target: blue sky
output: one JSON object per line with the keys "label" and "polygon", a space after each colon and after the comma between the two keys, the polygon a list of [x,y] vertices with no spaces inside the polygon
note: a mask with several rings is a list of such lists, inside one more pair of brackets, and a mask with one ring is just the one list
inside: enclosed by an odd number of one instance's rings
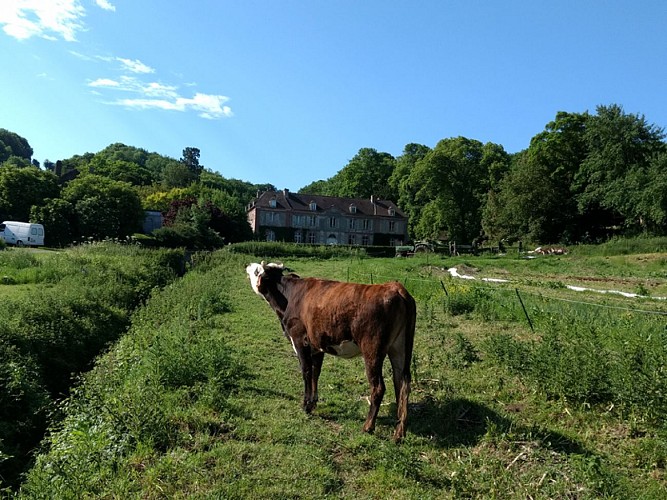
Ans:
{"label": "blue sky", "polygon": [[184,147],[199,147],[203,165],[228,177],[295,190],[315,180],[332,177],[364,146],[399,156],[406,144],[414,142],[433,147],[441,139],[459,136],[501,144],[509,152],[521,151],[559,111],[594,112],[597,105],[621,104],[628,113],[644,114],[648,122],[667,128],[667,4],[664,0],[550,1],[456,1],[248,0],[243,2],[219,0],[0,0],[0,126],[24,136],[34,149],[34,159],[52,161],[99,150],[116,141],[180,159]]}

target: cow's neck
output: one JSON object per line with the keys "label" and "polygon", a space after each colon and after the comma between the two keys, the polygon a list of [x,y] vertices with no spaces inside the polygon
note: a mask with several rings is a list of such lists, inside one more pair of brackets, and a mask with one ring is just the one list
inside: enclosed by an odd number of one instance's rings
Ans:
{"label": "cow's neck", "polygon": [[286,277],[281,277],[281,281],[273,285],[272,285],[264,296],[278,316],[282,320],[288,305],[289,289],[289,282]]}

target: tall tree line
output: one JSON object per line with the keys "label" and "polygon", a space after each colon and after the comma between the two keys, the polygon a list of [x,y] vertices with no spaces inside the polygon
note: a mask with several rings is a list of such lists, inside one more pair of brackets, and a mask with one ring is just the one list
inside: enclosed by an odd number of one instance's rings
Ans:
{"label": "tall tree line", "polygon": [[368,148],[362,149],[346,166],[330,179],[317,181],[304,187],[299,191],[325,195],[365,197],[374,194],[394,200],[409,216],[410,235],[416,239],[433,238],[468,242],[481,238],[512,241],[520,240],[543,243],[599,242],[613,235],[662,234],[667,233],[667,150],[664,129],[648,122],[643,115],[626,113],[620,105],[597,106],[595,114],[561,112],[531,139],[528,149],[515,154],[508,154],[501,145],[462,137],[443,139],[432,148],[411,142],[397,158]]}
{"label": "tall tree line", "polygon": [[[362,148],[342,169],[329,179],[316,181],[300,189],[304,193],[360,198],[374,196],[395,201],[409,216],[409,235],[416,239],[442,239],[466,242],[483,239],[548,243],[598,242],[614,235],[667,234],[667,151],[664,129],[648,122],[643,115],[626,113],[620,105],[598,106],[595,113],[560,112],[531,140],[527,149],[512,155],[501,145],[463,137],[445,138],[432,147],[414,143],[407,144],[399,157],[370,148]],[[0,128],[0,220],[18,219],[42,222],[52,229],[50,244],[63,245],[81,238],[124,237],[139,230],[144,210],[158,210],[170,214],[167,227],[160,235],[166,243],[183,244],[193,239],[218,244],[251,238],[244,208],[258,190],[275,189],[271,184],[256,185],[225,177],[200,165],[200,149],[185,147],[182,158],[175,159],[117,142],[97,153],[87,153],[54,162],[45,159],[43,169],[32,157],[33,151],[26,139]]]}

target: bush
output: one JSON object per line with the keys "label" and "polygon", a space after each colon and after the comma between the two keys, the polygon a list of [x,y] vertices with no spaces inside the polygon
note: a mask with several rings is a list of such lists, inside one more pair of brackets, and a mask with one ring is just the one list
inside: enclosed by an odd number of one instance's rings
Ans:
{"label": "bush", "polygon": [[223,342],[216,328],[218,316],[229,310],[229,301],[221,292],[228,265],[201,272],[191,273],[162,292],[153,296],[133,317],[131,328],[111,352],[99,359],[96,367],[84,377],[80,385],[62,407],[66,417],[48,438],[49,451],[39,457],[22,490],[27,495],[40,495],[47,491],[52,496],[62,498],[76,498],[118,496],[118,492],[111,493],[113,478],[135,474],[136,456],[168,454],[180,447],[193,446],[193,435],[215,436],[224,431],[220,424],[220,417],[234,410],[226,404],[228,396],[245,373],[230,347]]}
{"label": "bush", "polygon": [[327,259],[337,257],[360,257],[366,255],[366,250],[362,247],[350,247],[337,245],[335,246],[314,245],[278,242],[266,242],[252,241],[232,244],[226,247],[229,252],[250,255],[262,258],[312,257],[315,258]]}
{"label": "bush", "polygon": [[28,252],[16,251],[0,254],[0,267],[3,271],[16,273],[22,281],[30,271],[33,283],[48,282],[48,286],[40,286],[5,300],[0,312],[0,446],[0,479],[10,485],[15,484],[19,474],[31,460],[30,453],[42,438],[46,423],[46,416],[55,400],[67,395],[72,384],[72,376],[90,368],[96,356],[128,330],[131,312],[151,295],[155,289],[173,281],[184,262],[182,252],[162,250],[158,251],[105,243],[79,247],[41,259]]}

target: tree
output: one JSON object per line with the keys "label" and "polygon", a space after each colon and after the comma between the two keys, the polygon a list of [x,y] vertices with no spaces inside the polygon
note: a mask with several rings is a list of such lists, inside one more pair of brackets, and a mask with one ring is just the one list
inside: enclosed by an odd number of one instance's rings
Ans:
{"label": "tree", "polygon": [[34,166],[30,161],[22,157],[13,155],[8,157],[5,161],[0,164],[0,166],[11,166],[23,168],[24,167]]}
{"label": "tree", "polygon": [[26,139],[13,132],[11,132],[3,128],[0,128],[0,163],[5,161],[11,156],[15,156],[23,159],[29,162],[33,154],[33,150]]}
{"label": "tree", "polygon": [[588,153],[576,177],[579,209],[584,213],[594,211],[598,214],[599,230],[613,230],[614,226],[623,226],[627,229],[645,229],[645,223],[648,219],[647,214],[637,213],[637,207],[642,206],[641,200],[650,181],[646,174],[650,168],[651,161],[665,150],[664,129],[648,123],[643,115],[627,114],[620,105],[597,106],[597,114],[588,120],[585,136]]}
{"label": "tree", "polygon": [[43,224],[45,228],[45,244],[52,247],[55,246],[62,247],[70,244],[73,240],[73,236],[72,229],[74,225],[75,217],[74,207],[71,203],[60,198],[45,199],[41,206],[33,206],[31,210],[30,221]]}
{"label": "tree", "polygon": [[196,181],[196,178],[192,172],[184,163],[175,161],[167,163],[162,173],[162,184],[165,188],[186,187]]}
{"label": "tree", "polygon": [[415,165],[406,182],[414,192],[414,202],[416,206],[423,207],[413,226],[416,238],[437,238],[442,236],[462,242],[470,242],[479,235],[481,228],[481,216],[489,185],[489,165],[493,164],[502,148],[497,145],[484,145],[478,141],[459,137],[442,140]]}
{"label": "tree", "polygon": [[586,154],[585,130],[589,115],[559,112],[554,120],[546,125],[545,130],[532,138],[529,148],[515,157],[511,169],[493,173],[491,168],[490,189],[483,219],[483,226],[486,233],[494,239],[526,239],[537,242],[546,243],[574,240],[579,230],[578,224],[579,220],[576,200],[573,191],[573,181]]}
{"label": "tree", "polygon": [[330,188],[330,195],[335,196],[353,198],[368,198],[375,196],[381,199],[395,200],[397,196],[393,193],[389,184],[389,180],[395,165],[395,158],[388,153],[379,152],[371,148],[362,148],[342,170],[329,180]]}
{"label": "tree", "polygon": [[198,180],[203,170],[203,166],[199,164],[200,155],[200,151],[198,148],[190,147],[186,147],[183,151],[183,156],[180,161],[184,165],[193,176],[194,180]]}
{"label": "tree", "polygon": [[36,205],[41,205],[45,199],[59,197],[60,191],[56,178],[53,173],[41,170],[31,166],[22,167],[6,164],[0,168],[0,220],[6,220],[29,221],[31,206]]}
{"label": "tree", "polygon": [[317,180],[303,187],[298,190],[299,193],[317,195],[327,196],[329,192],[329,180]]}
{"label": "tree", "polygon": [[397,195],[396,202],[408,215],[410,234],[414,234],[415,230],[414,226],[418,223],[423,205],[418,204],[415,199],[416,193],[418,189],[410,183],[410,176],[417,163],[425,157],[431,150],[429,147],[420,144],[410,143],[405,146],[403,154],[396,159],[396,165],[388,181],[393,192]]}
{"label": "tree", "polygon": [[124,238],[138,231],[144,218],[144,212],[137,192],[127,183],[113,180],[93,174],[89,174],[78,177],[69,183],[63,191],[62,198],[73,205],[76,219],[74,230],[76,236],[99,238],[110,237]]}
{"label": "tree", "polygon": [[640,194],[635,209],[634,218],[639,221],[641,227],[645,228],[656,234],[667,234],[667,151],[663,151],[654,156],[645,171],[633,171],[629,177],[628,182],[631,186],[631,190]]}
{"label": "tree", "polygon": [[113,179],[128,182],[134,185],[150,185],[158,179],[158,176],[147,166],[149,155],[146,150],[118,143],[114,143],[79,164],[77,168],[81,173],[92,173]]}

